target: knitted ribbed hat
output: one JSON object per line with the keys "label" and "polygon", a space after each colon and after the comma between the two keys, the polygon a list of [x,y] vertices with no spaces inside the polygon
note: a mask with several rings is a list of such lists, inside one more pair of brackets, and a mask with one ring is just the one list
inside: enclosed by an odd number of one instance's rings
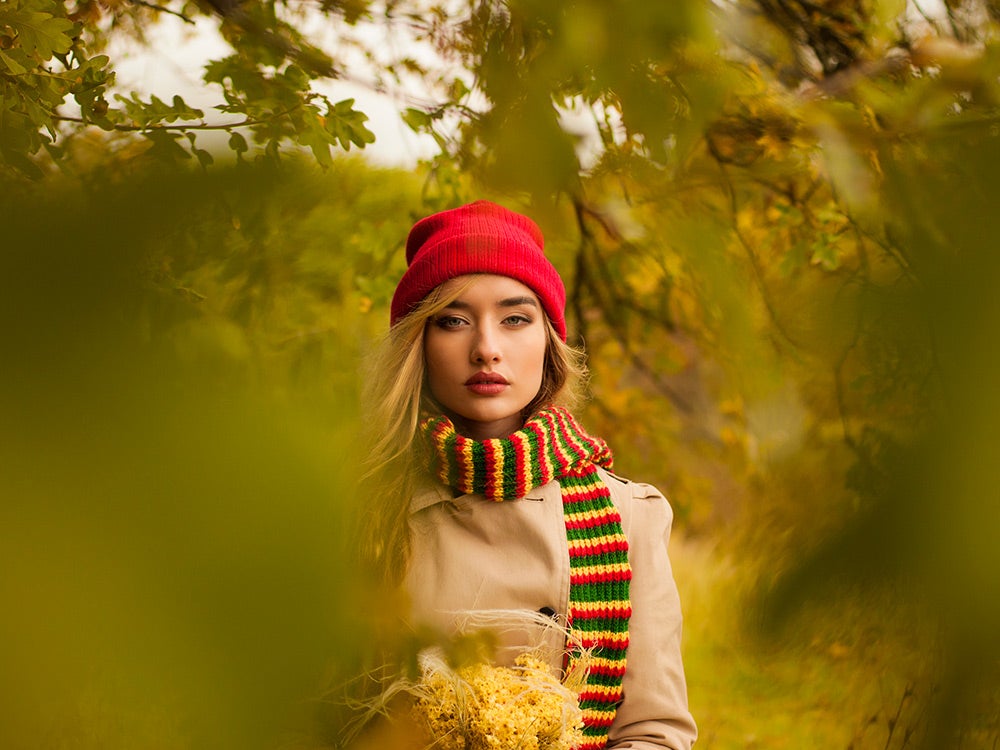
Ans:
{"label": "knitted ribbed hat", "polygon": [[480,273],[507,276],[523,283],[536,294],[559,336],[566,341],[565,309],[566,291],[559,274],[543,253],[544,239],[538,226],[529,218],[491,202],[482,200],[434,214],[417,221],[409,233],[406,249],[408,268],[396,288],[391,305],[391,325],[402,318],[437,286],[457,276]]}

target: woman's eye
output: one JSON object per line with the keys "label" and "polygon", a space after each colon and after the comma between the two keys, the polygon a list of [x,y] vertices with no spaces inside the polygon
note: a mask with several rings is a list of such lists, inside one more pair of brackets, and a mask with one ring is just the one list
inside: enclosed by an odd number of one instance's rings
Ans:
{"label": "woman's eye", "polygon": [[515,327],[523,326],[531,323],[532,319],[528,316],[521,314],[517,314],[506,317],[503,324],[510,326]]}
{"label": "woman's eye", "polygon": [[441,316],[434,320],[436,326],[442,329],[452,329],[460,327],[464,322],[461,318],[454,316]]}

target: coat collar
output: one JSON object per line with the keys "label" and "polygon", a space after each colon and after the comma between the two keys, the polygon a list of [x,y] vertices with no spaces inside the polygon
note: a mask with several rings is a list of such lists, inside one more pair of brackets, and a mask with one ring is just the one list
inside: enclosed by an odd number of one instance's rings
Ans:
{"label": "coat collar", "polygon": [[[474,498],[485,501],[483,495],[467,495],[454,497],[451,489],[442,483],[428,479],[418,486],[411,499],[409,509],[411,515],[439,503],[446,502],[458,506],[467,498]],[[554,480],[546,484],[535,488],[526,495],[524,499],[539,501],[552,499],[560,500],[561,496],[558,482]]]}

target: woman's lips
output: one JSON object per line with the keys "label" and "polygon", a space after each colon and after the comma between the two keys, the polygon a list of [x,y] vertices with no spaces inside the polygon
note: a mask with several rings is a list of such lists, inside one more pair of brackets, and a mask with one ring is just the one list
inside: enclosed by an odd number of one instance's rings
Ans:
{"label": "woman's lips", "polygon": [[485,396],[496,395],[500,393],[509,386],[508,381],[502,376],[496,373],[488,373],[482,372],[475,375],[468,379],[465,383],[466,388],[475,394]]}
{"label": "woman's lips", "polygon": [[477,383],[471,383],[466,386],[470,391],[476,394],[485,396],[498,394],[508,387],[507,383],[489,382],[481,382]]}

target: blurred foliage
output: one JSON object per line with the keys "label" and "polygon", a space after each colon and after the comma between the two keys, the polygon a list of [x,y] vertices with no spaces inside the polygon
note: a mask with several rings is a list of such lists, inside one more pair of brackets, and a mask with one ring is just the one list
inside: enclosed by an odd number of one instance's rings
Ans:
{"label": "blurred foliage", "polygon": [[[999,735],[996,705],[1000,511],[994,333],[998,328],[995,206],[1000,196],[998,9],[991,1],[905,2],[738,0],[663,3],[524,0],[434,3],[118,2],[11,0],[0,7],[0,167],[4,196],[4,450],[12,467],[4,553],[26,576],[6,583],[23,616],[8,621],[16,668],[4,690],[29,735],[42,690],[77,711],[89,669],[128,703],[153,690],[145,722],[247,709],[255,720],[304,685],[325,650],[349,649],[331,625],[353,592],[312,600],[319,589],[338,586],[339,545],[317,539],[345,485],[324,463],[348,457],[357,360],[384,323],[407,228],[422,213],[484,195],[530,211],[545,229],[548,251],[568,281],[572,333],[590,351],[593,396],[584,420],[615,446],[619,470],[665,489],[687,537],[718,539],[771,594],[756,613],[773,629],[794,619],[804,599],[839,602],[837,591],[892,590],[869,616],[904,623],[919,611],[921,638],[899,647],[927,654],[912,674],[914,703],[885,747],[987,747]],[[204,81],[220,98],[212,117],[171,95],[115,90],[111,42],[126,37],[141,45],[151,23],[214,22],[233,54],[206,64]],[[363,114],[318,92],[323,81],[362,77],[405,101],[404,122],[435,140],[440,154],[413,172],[376,171],[332,153],[371,142]],[[235,644],[267,643],[279,634],[260,669],[293,664],[269,695],[226,688],[201,707],[202,686],[239,675]],[[300,593],[260,583],[245,550],[278,560],[306,583]],[[225,131],[238,168],[222,168],[201,137],[210,130]],[[284,620],[233,617],[249,599],[280,601]],[[246,494],[247,525],[232,528],[216,503],[231,504]],[[182,665],[161,689],[143,680],[179,658]],[[305,634],[284,639],[313,603],[318,606]],[[185,160],[207,173],[201,182],[173,171]],[[221,661],[183,653],[194,639]],[[181,590],[194,589],[199,610],[177,604]],[[261,529],[304,528],[275,536],[261,549]],[[137,644],[120,631],[138,622],[144,635]],[[121,645],[118,659],[82,660]],[[300,164],[299,151],[311,154],[322,174]],[[65,680],[46,681],[66,659]]]}
{"label": "blurred foliage", "polygon": [[[367,263],[377,277],[406,226],[415,191],[402,178],[345,165],[337,180],[240,170],[203,177],[158,173],[82,192],[74,185],[51,185],[45,194],[6,196],[2,208],[5,244],[0,264],[0,407],[1,412],[0,597],[4,603],[0,645],[0,745],[5,748],[276,747],[311,737],[314,713],[331,675],[364,667],[380,612],[389,620],[396,610],[390,600],[378,600],[347,554],[357,456],[356,375],[368,328],[363,312],[375,299],[384,304],[385,286],[357,275]],[[326,210],[332,195],[345,196],[353,189],[358,210],[394,218],[360,224]]]}

